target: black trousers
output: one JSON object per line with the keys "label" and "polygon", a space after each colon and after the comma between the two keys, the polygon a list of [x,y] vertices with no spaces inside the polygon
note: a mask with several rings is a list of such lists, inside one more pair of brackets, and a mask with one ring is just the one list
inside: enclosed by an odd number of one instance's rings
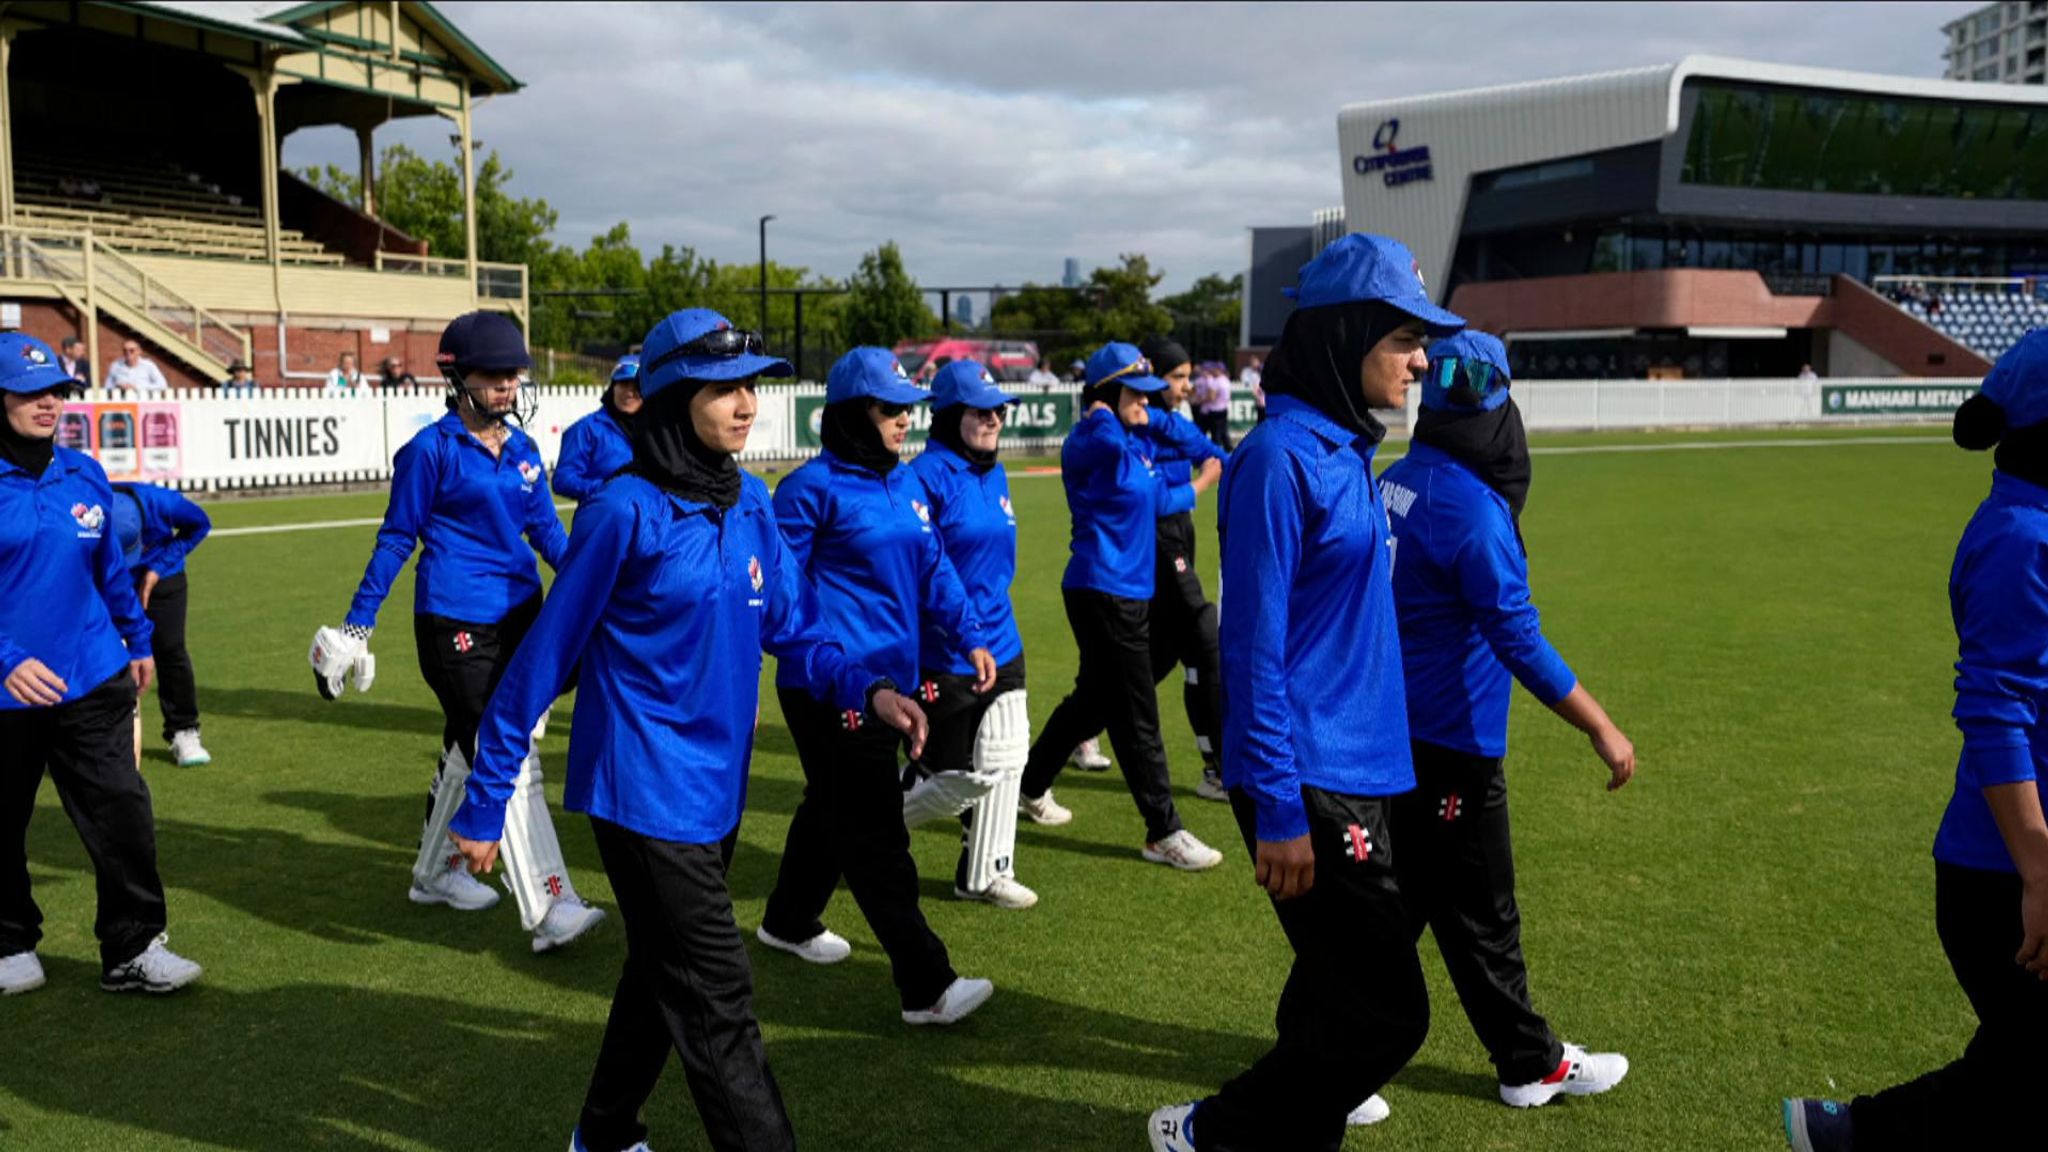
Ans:
{"label": "black trousers", "polygon": [[1220,648],[1217,607],[1207,599],[1196,568],[1196,534],[1191,514],[1185,512],[1158,520],[1156,583],[1150,618],[1151,653],[1155,685],[1163,682],[1176,666],[1184,668],[1183,701],[1188,721],[1196,736],[1205,767],[1217,767],[1222,739],[1222,711],[1220,695]]}
{"label": "black trousers", "polygon": [[152,591],[146,614],[154,629],[152,640],[159,703],[163,718],[163,737],[167,740],[178,731],[198,728],[200,723],[194,667],[186,643],[186,627],[189,593],[187,575],[180,573],[160,580]]}
{"label": "black trousers", "polygon": [[918,878],[903,817],[898,732],[872,718],[831,708],[800,689],[778,689],[778,699],[795,743],[806,780],[805,793],[792,820],[777,879],[764,913],[764,928],[784,940],[804,941],[824,930],[821,917],[842,875],[890,961],[903,1008],[917,1011],[932,1006],[957,977],[943,942],[931,929],[918,906]]}
{"label": "black trousers", "polygon": [[166,926],[165,894],[158,870],[151,796],[135,762],[131,730],[137,692],[126,668],[82,698],[58,706],[0,711],[0,957],[34,949],[41,938],[42,915],[31,894],[26,854],[26,835],[43,775],[47,771],[94,867],[97,899],[96,931],[103,968],[111,969],[139,955]]}
{"label": "black trousers", "polygon": [[[1429,1008],[1426,984],[1398,883],[1387,798],[1346,795],[1303,787],[1315,862],[1314,885],[1306,895],[1273,904],[1296,957],[1276,1011],[1277,1044],[1267,1055],[1199,1105],[1193,1135],[1201,1152],[1335,1152],[1342,1145],[1348,1112],[1389,1081],[1418,1052],[1428,1032]],[[1232,790],[1231,802],[1248,849],[1257,856],[1254,804],[1242,791]]]}
{"label": "black trousers", "polygon": [[1393,822],[1400,844],[1398,879],[1416,933],[1430,927],[1469,1021],[1493,1060],[1500,1082],[1511,1085],[1531,1084],[1553,1073],[1564,1056],[1562,1044],[1532,1005],[1521,943],[1504,765],[1501,759],[1472,755],[1417,740],[1411,744],[1418,788],[1393,800]]}
{"label": "black trousers", "polygon": [[1214,412],[1198,411],[1195,417],[1196,424],[1211,441],[1227,452],[1232,448],[1228,410]]}
{"label": "black trousers", "polygon": [[1021,790],[1026,797],[1041,797],[1048,791],[1077,744],[1107,729],[1119,767],[1145,824],[1147,842],[1156,842],[1180,830],[1182,824],[1171,795],[1170,776],[1161,733],[1149,635],[1150,601],[1118,598],[1087,589],[1063,589],[1063,599],[1080,654],[1074,690],[1056,707],[1032,746]]}
{"label": "black trousers", "polygon": [[[975,677],[924,670],[917,700],[927,716],[928,732],[921,767],[928,772],[967,772],[973,770],[973,754],[980,725],[994,699],[1007,692],[1026,689],[1025,659],[1022,655],[999,667],[995,686],[986,694],[974,692]],[[956,865],[955,884],[964,888],[967,881],[968,838],[977,808],[970,808],[959,816],[963,832],[962,850]]]}
{"label": "black trousers", "polygon": [[795,1139],[777,1083],[771,1073],[753,1007],[751,970],[725,881],[737,834],[720,844],[685,844],[651,839],[604,820],[592,818],[597,845],[612,884],[627,937],[627,955],[579,1122],[579,1135],[589,1152],[619,1152],[647,1139],[641,1116],[673,1049],[680,1057],[689,1089],[713,1149],[723,1152],[778,1152],[795,1148]]}
{"label": "black trousers", "polygon": [[2039,1094],[2048,1079],[2048,985],[2013,962],[2024,937],[2021,913],[2022,883],[2016,874],[1977,870],[1936,862],[1936,930],[1955,975],[1981,1024],[1959,1060],[1912,1081],[1851,1102],[1854,1147],[1860,1152],[1942,1148],[2015,1148],[2040,1145]]}
{"label": "black trousers", "polygon": [[428,614],[414,616],[416,646],[421,675],[436,696],[444,715],[443,747],[462,747],[466,757],[473,762],[478,728],[485,709],[514,653],[536,618],[542,601],[538,595],[509,611],[502,620],[487,625]]}

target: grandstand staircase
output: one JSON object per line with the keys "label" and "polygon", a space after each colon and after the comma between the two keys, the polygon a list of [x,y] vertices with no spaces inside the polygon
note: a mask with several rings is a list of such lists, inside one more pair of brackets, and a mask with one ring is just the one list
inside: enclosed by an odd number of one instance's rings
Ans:
{"label": "grandstand staircase", "polygon": [[121,252],[89,233],[22,227],[0,229],[0,281],[23,281],[47,288],[85,317],[102,315],[179,359],[188,367],[216,380],[224,377],[232,360],[251,360],[250,333],[234,327],[139,267]]}

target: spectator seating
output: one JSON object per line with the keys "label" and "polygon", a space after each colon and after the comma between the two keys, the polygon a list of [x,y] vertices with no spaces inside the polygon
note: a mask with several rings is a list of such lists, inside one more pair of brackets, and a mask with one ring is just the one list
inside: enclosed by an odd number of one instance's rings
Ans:
{"label": "spectator seating", "polygon": [[1905,311],[1992,361],[2035,327],[2048,327],[2048,302],[2019,290],[2017,285],[2008,290],[1981,291],[1951,287],[1918,287],[1910,291],[1893,291],[1892,297]]}
{"label": "spectator seating", "polygon": [[[125,252],[260,261],[268,260],[261,208],[171,163],[137,160],[57,159],[27,151],[17,153],[15,173],[18,223],[28,226],[90,231],[113,247]],[[341,266],[345,259],[297,230],[284,230],[280,236],[281,258],[287,263]]]}

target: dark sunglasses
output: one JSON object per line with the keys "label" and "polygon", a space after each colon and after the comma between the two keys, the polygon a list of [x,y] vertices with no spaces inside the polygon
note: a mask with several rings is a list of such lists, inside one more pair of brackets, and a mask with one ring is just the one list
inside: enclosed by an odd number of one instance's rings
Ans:
{"label": "dark sunglasses", "polygon": [[759,333],[733,328],[722,328],[712,330],[693,340],[669,350],[650,364],[643,365],[641,373],[643,378],[660,368],[676,360],[688,357],[712,357],[731,358],[746,354],[764,355],[764,341]]}
{"label": "dark sunglasses", "polygon": [[908,413],[911,409],[911,405],[892,402],[875,401],[874,405],[876,410],[886,419],[895,419]]}

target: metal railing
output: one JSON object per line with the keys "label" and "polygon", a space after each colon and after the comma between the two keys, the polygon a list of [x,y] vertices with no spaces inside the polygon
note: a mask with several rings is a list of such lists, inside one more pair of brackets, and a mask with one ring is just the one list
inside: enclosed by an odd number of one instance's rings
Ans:
{"label": "metal railing", "polygon": [[0,273],[9,278],[46,281],[89,297],[108,296],[222,367],[237,359],[249,359],[250,336],[142,269],[87,230],[79,231],[7,226],[0,228],[0,247],[4,247],[4,261],[0,261]]}
{"label": "metal railing", "polygon": [[375,254],[374,267],[376,271],[454,278],[460,279],[467,274],[467,262],[462,259],[380,251]]}
{"label": "metal railing", "polygon": [[483,299],[514,301],[525,301],[527,294],[527,269],[525,265],[487,262],[479,261],[477,267],[476,294]]}

